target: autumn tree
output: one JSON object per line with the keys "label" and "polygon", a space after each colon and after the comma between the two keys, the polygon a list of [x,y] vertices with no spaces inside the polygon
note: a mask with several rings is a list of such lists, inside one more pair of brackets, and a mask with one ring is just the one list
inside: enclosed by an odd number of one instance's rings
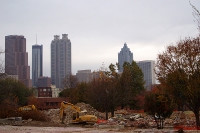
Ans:
{"label": "autumn tree", "polygon": [[113,97],[113,86],[114,88],[112,81],[110,77],[105,74],[105,71],[100,71],[95,73],[99,73],[99,77],[93,78],[93,79],[90,83],[90,93],[89,98],[90,96],[90,101],[91,105],[92,105],[97,109],[101,111],[107,112],[106,113],[106,119],[108,119],[108,112],[112,110],[113,110],[114,113],[114,107],[113,102],[114,104]]}
{"label": "autumn tree", "polygon": [[166,86],[166,87],[169,91],[175,98],[178,94],[179,95],[184,97],[185,101],[184,101],[187,107],[194,112],[196,119],[196,126],[200,126],[199,115],[199,111],[200,103],[199,105],[200,97],[200,37],[195,37],[197,38],[186,38],[182,40],[178,41],[176,45],[171,45],[167,47],[165,51],[159,54],[158,55],[156,65],[156,74],[160,83]]}
{"label": "autumn tree", "polygon": [[[166,78],[166,82],[165,86],[167,89],[166,93],[167,91],[170,94],[172,94],[174,101],[176,104],[178,110],[180,111],[184,111],[185,102],[186,98],[184,91],[186,90],[187,85],[185,81],[187,78],[187,76],[183,69],[179,69],[175,71],[168,74]],[[161,84],[164,85],[164,84],[165,83]]]}
{"label": "autumn tree", "polygon": [[165,118],[170,117],[171,113],[172,115],[173,109],[173,105],[174,107],[173,101],[169,94],[165,93],[164,93],[161,91],[156,91],[158,92],[153,91],[149,92],[149,93],[145,95],[145,101],[144,108],[147,113],[153,117],[157,125],[158,130],[163,128],[163,122]]}

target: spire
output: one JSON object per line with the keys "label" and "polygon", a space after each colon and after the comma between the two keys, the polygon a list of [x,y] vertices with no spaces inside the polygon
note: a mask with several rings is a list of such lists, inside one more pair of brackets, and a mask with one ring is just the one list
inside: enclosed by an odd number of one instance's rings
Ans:
{"label": "spire", "polygon": [[124,47],[127,47],[126,41],[124,44]]}
{"label": "spire", "polygon": [[36,45],[37,43],[37,33],[36,35]]}

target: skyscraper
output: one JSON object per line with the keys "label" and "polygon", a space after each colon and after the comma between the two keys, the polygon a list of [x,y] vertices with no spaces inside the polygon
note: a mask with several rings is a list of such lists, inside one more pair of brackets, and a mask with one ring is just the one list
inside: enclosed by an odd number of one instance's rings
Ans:
{"label": "skyscraper", "polygon": [[40,45],[36,44],[32,46],[32,85],[33,87],[37,87],[38,86],[37,82],[38,84],[38,78],[42,76],[43,76],[43,45]]}
{"label": "skyscraper", "polygon": [[155,68],[155,61],[151,60],[146,60],[148,61],[138,61],[137,64],[139,66],[143,73],[144,74],[145,86],[146,89],[149,90],[151,89],[152,85],[155,85],[156,83],[154,68]]}
{"label": "skyscraper", "polygon": [[27,87],[31,87],[32,86],[30,76],[30,66],[28,66],[28,54],[26,51],[26,38],[24,38],[24,36],[11,35],[9,36],[5,36],[5,73],[9,74],[10,75],[18,75],[18,79],[22,81]]}
{"label": "skyscraper", "polygon": [[124,62],[129,62],[131,64],[133,60],[133,54],[127,46],[126,42],[124,45],[124,46],[118,54],[118,58],[119,68],[119,72],[122,72],[123,70],[123,66]]}
{"label": "skyscraper", "polygon": [[68,35],[66,34],[62,34],[62,39],[60,39],[59,35],[55,35],[54,38],[51,43],[51,72],[52,84],[56,86],[58,88],[62,88],[61,82],[63,81],[63,77],[64,79],[67,75],[71,75],[71,43],[69,38],[68,40]]}

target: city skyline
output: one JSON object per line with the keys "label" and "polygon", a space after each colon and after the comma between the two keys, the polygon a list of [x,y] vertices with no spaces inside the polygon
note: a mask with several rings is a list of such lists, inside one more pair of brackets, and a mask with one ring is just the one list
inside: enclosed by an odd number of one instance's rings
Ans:
{"label": "city skyline", "polygon": [[[23,1],[15,0],[17,1],[2,0],[0,3],[1,10],[0,15],[1,22],[0,23],[2,32],[0,34],[0,50],[4,51],[5,36],[10,35],[25,35],[29,62],[28,60],[28,65],[32,67],[32,46],[35,42],[37,33],[37,41],[43,44],[44,62],[44,69],[43,76],[51,76],[50,71],[50,46],[52,38],[56,34],[60,35],[65,33],[69,35],[72,45],[72,73],[75,74],[79,70],[91,69],[93,71],[99,69],[104,61],[106,68],[111,63],[117,63],[117,55],[124,43],[126,42],[133,53],[135,61],[150,60],[156,60],[157,54],[165,49],[166,46],[177,41],[181,38],[189,37],[194,37],[198,34],[197,23],[194,22],[194,18],[192,14],[192,8],[188,1],[177,0],[177,1],[172,0],[164,1],[157,0],[151,1],[147,0],[135,1],[130,0],[122,1],[118,0],[102,1],[98,0],[94,1],[89,0],[81,1],[73,1],[69,0],[65,1],[59,0],[55,1],[51,0],[37,1],[30,1],[32,0]],[[200,0],[190,0],[193,5],[200,11]],[[1,56],[1,60],[4,61],[5,57]],[[50,10],[45,9],[47,4]]]}

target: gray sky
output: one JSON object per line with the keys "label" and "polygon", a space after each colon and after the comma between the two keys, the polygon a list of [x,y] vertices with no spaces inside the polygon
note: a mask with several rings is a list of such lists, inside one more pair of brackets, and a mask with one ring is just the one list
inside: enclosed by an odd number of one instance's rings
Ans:
{"label": "gray sky", "polygon": [[[44,76],[50,76],[50,42],[54,39],[54,35],[68,34],[69,39],[71,40],[72,48],[72,73],[76,74],[77,70],[91,69],[92,71],[97,70],[101,67],[103,62],[107,68],[109,64],[118,62],[118,53],[126,42],[128,46],[133,53],[133,57],[135,61],[150,60],[156,60],[157,54],[165,49],[167,45],[177,42],[180,38],[184,38],[189,36],[194,37],[198,34],[197,23],[194,22],[194,18],[192,14],[192,8],[189,3],[189,0],[0,0],[0,49],[5,51],[5,36],[10,35],[25,35],[27,50],[29,57],[29,64],[32,68],[32,62],[31,58],[32,54],[32,45],[36,44],[36,33],[38,44],[42,44],[44,49],[43,51],[44,55],[43,63],[44,67]],[[191,3],[196,6],[197,9],[200,10],[200,0],[191,0]]]}

